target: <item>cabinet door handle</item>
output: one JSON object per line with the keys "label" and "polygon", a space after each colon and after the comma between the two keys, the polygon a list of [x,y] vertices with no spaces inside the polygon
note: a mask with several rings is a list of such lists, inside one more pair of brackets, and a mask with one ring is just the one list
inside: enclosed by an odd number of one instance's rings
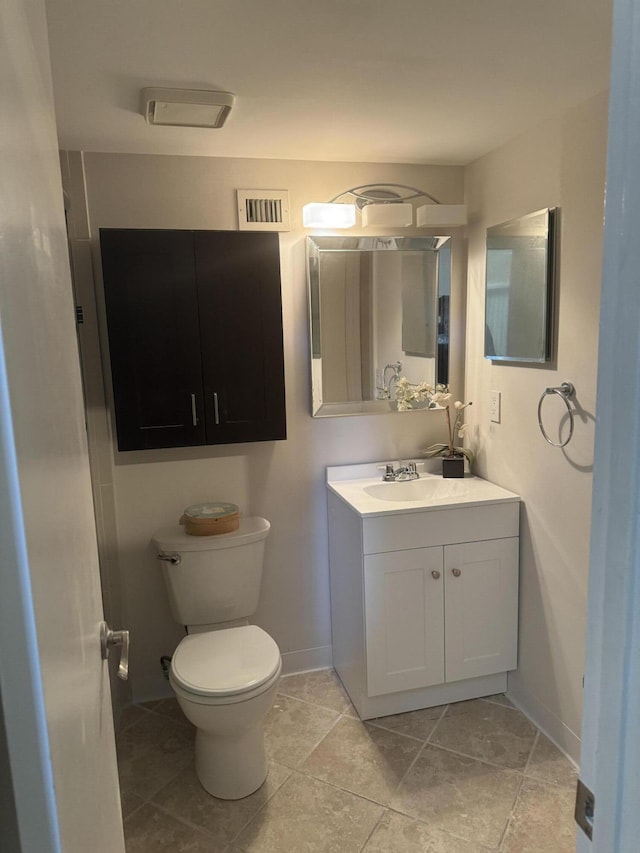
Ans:
{"label": "cabinet door handle", "polygon": [[219,408],[218,393],[214,391],[213,396],[214,412],[214,416],[215,424],[218,425],[220,424],[219,412]]}
{"label": "cabinet door handle", "polygon": [[452,575],[453,573],[454,577],[460,577],[461,574],[461,570],[457,568],[453,568],[452,571]]}
{"label": "cabinet door handle", "polygon": [[196,401],[196,395],[192,393],[191,395],[191,403],[192,423],[195,428],[198,424],[197,412]]}
{"label": "cabinet door handle", "polygon": [[439,571],[435,570],[434,569],[431,573],[433,578],[436,580],[437,580],[440,578],[441,574]]}

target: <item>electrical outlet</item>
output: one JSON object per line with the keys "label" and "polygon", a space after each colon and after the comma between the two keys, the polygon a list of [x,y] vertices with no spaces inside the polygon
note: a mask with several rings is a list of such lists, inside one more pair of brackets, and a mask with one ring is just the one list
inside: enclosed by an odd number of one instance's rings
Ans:
{"label": "electrical outlet", "polygon": [[500,423],[501,421],[501,392],[493,390],[491,390],[489,398],[490,418],[491,422]]}

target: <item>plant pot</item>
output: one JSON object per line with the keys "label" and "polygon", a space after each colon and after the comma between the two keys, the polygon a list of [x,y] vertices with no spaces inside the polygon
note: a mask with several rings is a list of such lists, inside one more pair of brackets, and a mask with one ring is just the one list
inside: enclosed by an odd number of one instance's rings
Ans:
{"label": "plant pot", "polygon": [[442,474],[443,478],[464,478],[464,467],[465,457],[460,454],[456,454],[452,456],[442,457]]}

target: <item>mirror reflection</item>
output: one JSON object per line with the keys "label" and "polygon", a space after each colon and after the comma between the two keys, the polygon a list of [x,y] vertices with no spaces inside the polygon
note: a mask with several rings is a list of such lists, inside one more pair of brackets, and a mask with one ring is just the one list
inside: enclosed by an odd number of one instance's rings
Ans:
{"label": "mirror reflection", "polygon": [[451,237],[376,237],[340,236],[336,237],[309,237],[307,241],[312,354],[312,413],[316,417],[395,411],[395,386],[399,378],[406,377],[412,383],[447,384],[449,368],[449,313],[451,278]]}
{"label": "mirror reflection", "polygon": [[485,327],[485,357],[489,359],[519,362],[545,362],[552,358],[552,315],[554,274],[554,241],[555,209],[544,209],[520,218],[487,228]]}

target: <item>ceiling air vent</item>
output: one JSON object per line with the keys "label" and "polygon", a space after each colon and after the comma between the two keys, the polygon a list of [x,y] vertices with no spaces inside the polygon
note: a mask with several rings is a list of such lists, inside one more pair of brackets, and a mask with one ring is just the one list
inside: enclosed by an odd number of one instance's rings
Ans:
{"label": "ceiling air vent", "polygon": [[242,190],[238,189],[237,196],[239,230],[274,231],[290,231],[289,191],[285,190]]}

